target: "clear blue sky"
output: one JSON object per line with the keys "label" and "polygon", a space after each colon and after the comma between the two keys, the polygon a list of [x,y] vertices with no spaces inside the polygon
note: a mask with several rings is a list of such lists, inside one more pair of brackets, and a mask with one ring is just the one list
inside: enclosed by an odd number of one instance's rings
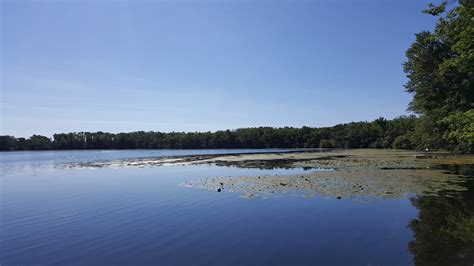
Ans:
{"label": "clear blue sky", "polygon": [[419,31],[433,29],[434,18],[421,13],[429,1],[403,0],[249,1],[71,1],[46,1],[42,3],[17,0],[1,2],[1,133],[26,137],[35,133],[50,136],[56,132],[92,131],[124,132],[141,130],[166,131],[201,131],[258,126],[329,126],[349,121],[372,120],[380,116],[391,118],[405,114],[410,97],[403,88],[406,79],[402,69],[405,51]]}

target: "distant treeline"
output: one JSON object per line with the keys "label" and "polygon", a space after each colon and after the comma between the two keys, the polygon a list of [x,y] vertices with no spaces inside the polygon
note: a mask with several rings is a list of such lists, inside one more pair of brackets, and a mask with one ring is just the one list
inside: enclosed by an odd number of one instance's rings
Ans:
{"label": "distant treeline", "polygon": [[[461,141],[450,138],[453,132],[449,130],[450,120],[445,122],[444,137],[436,138],[427,138],[427,132],[419,131],[426,120],[411,116],[403,116],[390,120],[380,118],[370,122],[355,122],[328,127],[317,128],[307,127],[298,128],[288,127],[277,128],[269,127],[245,128],[212,132],[173,132],[169,133],[157,132],[146,132],[142,131],[127,133],[83,132],[53,134],[53,138],[39,135],[34,135],[29,138],[16,138],[12,136],[0,136],[0,150],[4,151],[25,150],[55,150],[78,149],[218,149],[225,148],[229,149],[246,148],[388,148],[425,150],[425,148],[436,149],[445,149],[459,152],[472,153],[474,149],[473,141],[469,138]],[[474,110],[469,113],[471,118],[474,117]],[[456,125],[463,125],[458,119]]]}
{"label": "distant treeline", "polygon": [[297,128],[288,127],[278,128],[267,127],[249,128],[211,132],[194,132],[190,133],[180,132],[163,133],[159,132],[146,132],[142,131],[127,133],[83,132],[54,134],[52,139],[44,136],[34,135],[27,139],[10,136],[0,136],[0,150],[37,150],[90,149],[208,149],[231,148],[354,148],[416,148],[406,137],[407,133],[413,131],[417,118],[413,116],[403,116],[392,120],[380,118],[371,122],[356,122],[337,125],[332,127],[316,128],[307,127]]}

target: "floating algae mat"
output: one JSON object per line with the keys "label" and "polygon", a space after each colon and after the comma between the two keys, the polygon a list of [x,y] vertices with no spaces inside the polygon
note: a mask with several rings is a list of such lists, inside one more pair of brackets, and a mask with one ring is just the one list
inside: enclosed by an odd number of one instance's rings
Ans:
{"label": "floating algae mat", "polygon": [[208,162],[223,165],[248,168],[295,168],[314,169],[308,173],[289,175],[270,175],[223,177],[211,177],[184,184],[189,187],[199,187],[211,190],[237,192],[248,198],[265,198],[286,195],[295,195],[307,197],[321,196],[339,198],[362,198],[366,197],[391,198],[401,198],[414,195],[421,196],[436,195],[443,191],[446,196],[466,190],[463,184],[467,177],[446,172],[439,167],[443,165],[474,165],[474,156],[455,156],[446,154],[425,160],[416,160],[412,151],[361,149],[359,150],[336,150],[323,152],[284,154],[266,154],[231,156],[223,156],[206,161]]}
{"label": "floating algae mat", "polygon": [[466,180],[461,176],[445,173],[444,171],[428,169],[394,169],[386,170],[375,168],[353,167],[335,170],[317,170],[312,172],[295,175],[271,175],[224,177],[211,177],[192,182],[184,183],[188,187],[198,187],[216,191],[224,191],[237,192],[248,198],[259,198],[278,197],[284,195],[295,195],[309,197],[319,196],[341,198],[377,197],[388,198],[399,198],[414,195],[435,195],[439,192],[445,190],[454,193],[465,190],[462,184]]}

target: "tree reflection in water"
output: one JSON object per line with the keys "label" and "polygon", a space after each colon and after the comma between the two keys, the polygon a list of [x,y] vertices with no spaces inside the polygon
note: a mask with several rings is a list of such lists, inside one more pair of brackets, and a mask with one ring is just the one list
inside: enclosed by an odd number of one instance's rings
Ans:
{"label": "tree reflection in water", "polygon": [[412,199],[412,203],[419,211],[418,217],[410,222],[409,227],[414,234],[415,239],[409,243],[409,250],[414,256],[414,263],[417,265],[474,265],[474,165],[462,166],[450,167],[448,170],[468,177],[465,184],[467,191],[459,192],[455,195],[448,195],[441,191],[439,196],[423,196]]}

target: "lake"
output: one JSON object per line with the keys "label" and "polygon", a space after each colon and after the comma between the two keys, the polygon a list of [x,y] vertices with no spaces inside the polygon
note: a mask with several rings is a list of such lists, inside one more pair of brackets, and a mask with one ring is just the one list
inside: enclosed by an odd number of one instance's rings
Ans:
{"label": "lake", "polygon": [[[84,264],[89,265],[141,265],[145,264],[174,265],[409,265],[451,264],[472,265],[474,257],[474,165],[443,166],[442,171],[463,176],[462,189],[455,191],[441,190],[430,196],[413,194],[402,197],[335,197],[315,194],[310,197],[286,191],[267,197],[248,197],[237,189],[233,191],[185,185],[212,177],[299,175],[313,171],[331,171],[331,169],[282,168],[264,169],[227,166],[182,164],[151,167],[116,167],[86,168],[68,167],[79,163],[167,156],[178,156],[203,154],[252,153],[257,150],[109,150],[105,151],[64,151],[0,152],[1,190],[1,232],[0,265]],[[270,149],[257,152],[280,152],[285,150]]]}

